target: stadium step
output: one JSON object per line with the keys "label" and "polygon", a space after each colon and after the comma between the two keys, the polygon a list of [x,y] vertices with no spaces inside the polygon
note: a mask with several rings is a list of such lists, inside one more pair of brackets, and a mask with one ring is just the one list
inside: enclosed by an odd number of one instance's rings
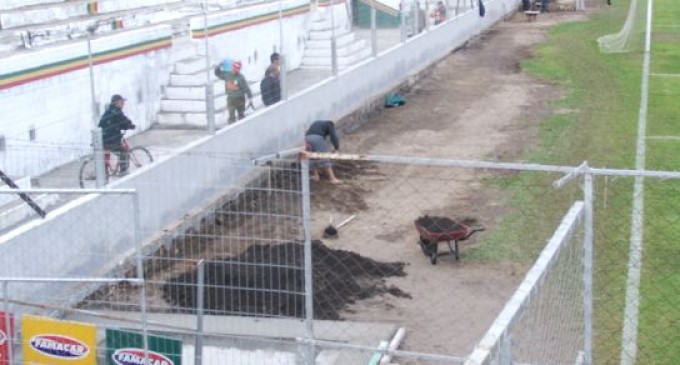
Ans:
{"label": "stadium step", "polygon": [[188,24],[185,20],[187,16],[202,11],[197,7],[180,0],[98,1],[80,1],[20,0],[2,0],[0,4],[0,27],[3,31],[0,37],[0,51],[13,51],[19,49],[50,45],[89,37],[92,31],[97,36],[117,31],[121,29],[131,29],[152,24],[171,23],[173,34],[180,37],[187,33]]}
{"label": "stadium step", "polygon": [[337,26],[333,28],[329,20],[321,17],[317,17],[311,22],[308,39],[306,43],[301,65],[302,69],[332,69],[332,44],[331,40],[335,35],[335,40],[337,60],[338,67],[342,69],[347,68],[371,56],[371,51],[365,40],[361,39],[357,39],[354,33]]}
{"label": "stadium step", "polygon": [[[203,127],[207,126],[206,105],[206,67],[205,58],[199,55],[199,49],[192,55],[176,62],[169,79],[169,85],[164,88],[164,95],[161,101],[161,110],[157,117],[157,124],[165,126],[190,126]],[[226,96],[223,81],[214,77],[212,69],[208,71],[213,89],[215,117],[217,126],[227,123]],[[257,109],[262,107],[258,80],[249,82],[250,87],[253,94],[253,106]],[[252,109],[246,112],[251,113]]]}
{"label": "stadium step", "polygon": [[73,23],[82,20],[92,21],[88,18],[93,16],[110,14],[123,15],[128,12],[137,13],[145,9],[158,8],[159,13],[165,6],[183,3],[178,0],[138,0],[132,1],[80,2],[70,2],[47,0],[21,0],[11,1],[4,0],[1,8],[0,19],[0,29],[5,30],[9,29],[33,26],[69,20]]}

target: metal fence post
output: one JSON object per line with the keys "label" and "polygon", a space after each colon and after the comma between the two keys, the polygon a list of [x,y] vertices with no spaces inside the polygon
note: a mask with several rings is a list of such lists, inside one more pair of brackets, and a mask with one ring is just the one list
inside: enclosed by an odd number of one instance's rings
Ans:
{"label": "metal fence post", "polygon": [[420,4],[417,0],[412,3],[412,7],[413,29],[413,35],[419,34],[420,32]]}
{"label": "metal fence post", "polygon": [[400,39],[401,43],[405,42],[407,37],[406,20],[406,15],[403,9],[401,9],[400,12]]}
{"label": "metal fence post", "polygon": [[14,363],[13,355],[14,337],[14,333],[12,330],[11,322],[9,314],[9,306],[8,302],[9,294],[9,282],[5,280],[2,284],[3,296],[3,307],[5,324],[7,346],[7,355],[9,360],[6,364],[10,364]]}
{"label": "metal fence post", "polygon": [[99,112],[97,107],[95,89],[94,75],[94,71],[93,67],[94,65],[92,52],[91,41],[91,37],[94,30],[87,29],[90,33],[87,39],[88,61],[89,74],[90,82],[90,90],[92,107],[93,119],[93,127],[97,127],[97,121],[99,116]]}
{"label": "metal fence post", "polygon": [[584,194],[585,212],[584,217],[585,222],[584,233],[584,270],[583,274],[584,286],[584,345],[584,360],[583,365],[592,365],[593,327],[593,265],[594,261],[593,240],[593,227],[594,222],[593,211],[593,176],[588,171],[588,167],[586,164],[586,172],[584,178]]}
{"label": "metal fence post", "polygon": [[203,335],[203,323],[204,301],[205,261],[206,260],[200,260],[197,265],[197,288],[196,321],[195,351],[194,364],[198,365],[202,365]]}
{"label": "metal fence post", "polygon": [[378,48],[377,41],[377,31],[376,10],[373,2],[371,2],[370,14],[371,18],[371,45],[372,55],[373,57],[377,57],[377,46]]}
{"label": "metal fence post", "polygon": [[300,159],[301,165],[302,199],[303,226],[304,236],[304,280],[305,302],[305,337],[307,344],[305,348],[305,365],[315,365],[314,333],[313,286],[312,252],[311,241],[311,203],[309,177],[309,160],[305,155]]}
{"label": "metal fence post", "polygon": [[203,4],[204,32],[205,61],[206,67],[206,81],[205,94],[207,126],[208,131],[211,135],[215,133],[215,124],[214,101],[214,96],[213,85],[210,77],[211,67],[209,46],[208,25],[208,20],[207,16],[208,12],[208,7],[207,0],[204,0]]}
{"label": "metal fence post", "polygon": [[338,65],[337,54],[336,43],[335,24],[334,7],[334,3],[335,2],[331,1],[330,12],[331,10],[331,52],[332,74],[333,76],[337,76],[338,72]]}
{"label": "metal fence post", "polygon": [[279,47],[278,51],[279,55],[279,75],[281,95],[281,100],[287,100],[288,96],[287,83],[287,77],[286,73],[287,71],[286,58],[284,54],[284,37],[282,9],[282,0],[279,0]]}
{"label": "metal fence post", "polygon": [[140,311],[142,330],[143,343],[144,361],[145,365],[149,363],[148,322],[146,304],[146,284],[144,278],[143,258],[141,240],[141,221],[139,197],[138,193],[131,194],[132,199],[134,227],[133,238],[135,243],[136,255],[136,264],[137,278],[141,281],[140,294]]}
{"label": "metal fence post", "polygon": [[288,96],[288,92],[287,69],[287,63],[285,55],[282,53],[280,53],[280,71],[279,75],[280,79],[281,95],[281,100],[287,100]]}
{"label": "metal fence post", "polygon": [[104,153],[102,132],[101,128],[96,127],[92,129],[92,134],[91,141],[92,139],[93,156],[95,167],[96,183],[96,187],[99,188],[103,187],[106,183],[106,168],[104,158]]}
{"label": "metal fence post", "polygon": [[92,52],[91,39],[92,36],[96,30],[96,27],[87,28],[89,35],[88,33],[87,41],[88,63],[89,74],[92,115],[92,130],[91,141],[93,149],[93,154],[95,166],[96,183],[96,187],[99,188],[103,187],[106,183],[105,172],[105,168],[103,156],[103,144],[101,130],[98,126],[98,122],[99,112],[97,107],[95,91],[94,70],[94,64]]}
{"label": "metal fence post", "polygon": [[283,11],[282,0],[278,0],[278,12],[279,34],[279,47],[278,51],[280,54],[283,53],[284,34],[283,25],[283,17],[282,13]]}

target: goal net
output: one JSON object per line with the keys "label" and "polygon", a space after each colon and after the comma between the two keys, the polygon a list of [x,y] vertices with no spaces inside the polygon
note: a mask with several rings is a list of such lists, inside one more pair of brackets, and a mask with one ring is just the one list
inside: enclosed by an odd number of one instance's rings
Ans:
{"label": "goal net", "polygon": [[614,53],[627,52],[640,48],[643,43],[646,17],[647,0],[631,0],[626,19],[624,24],[620,31],[616,33],[603,36],[597,39],[601,52],[608,53]]}
{"label": "goal net", "polygon": [[517,290],[468,359],[465,365],[542,364],[580,364],[583,355],[584,331],[584,296],[583,225],[584,206],[583,202],[577,202],[570,209]]}

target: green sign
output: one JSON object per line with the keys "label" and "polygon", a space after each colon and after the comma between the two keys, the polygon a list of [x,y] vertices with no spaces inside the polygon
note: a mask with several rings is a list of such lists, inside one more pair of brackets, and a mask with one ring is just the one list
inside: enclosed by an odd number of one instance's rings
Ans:
{"label": "green sign", "polygon": [[182,341],[176,339],[158,336],[148,335],[148,352],[146,358],[145,357],[142,333],[137,332],[106,329],[106,353],[107,359],[106,364],[111,365],[181,365],[182,349]]}

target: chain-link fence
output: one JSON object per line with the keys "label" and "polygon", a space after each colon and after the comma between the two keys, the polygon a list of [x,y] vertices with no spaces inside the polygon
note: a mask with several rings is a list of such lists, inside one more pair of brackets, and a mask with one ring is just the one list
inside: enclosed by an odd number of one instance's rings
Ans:
{"label": "chain-link fence", "polygon": [[585,235],[584,228],[585,212],[583,202],[575,203],[526,276],[524,280],[480,343],[466,364],[509,364],[513,363],[532,364],[579,364],[590,363],[590,348],[585,350],[586,337],[591,335],[590,319],[590,311],[587,318],[585,308],[590,305],[591,297],[586,296],[586,286],[590,291],[592,284],[590,266],[586,271],[584,248],[589,245],[584,239]]}
{"label": "chain-link fence", "polygon": [[[148,357],[152,335],[171,339],[163,356],[181,355],[182,362],[265,364],[321,363],[334,364],[381,363],[425,364],[490,363],[618,363],[624,322],[636,322],[638,361],[661,363],[672,362],[676,308],[671,305],[674,293],[672,216],[677,174],[529,165],[375,156],[317,156],[322,160],[234,160],[232,166],[251,167],[247,180],[222,188],[212,202],[188,213],[177,227],[142,245],[143,260],[137,260],[135,194],[131,191],[102,190],[71,201],[69,208],[47,208],[47,218],[15,237],[3,237],[2,290],[5,337],[14,327],[12,354],[58,346],[41,337],[35,328],[96,326],[96,353],[101,362],[118,357],[144,356],[145,337]],[[642,210],[632,210],[635,175],[644,177],[645,203]],[[639,289],[631,289],[630,262],[644,243],[645,260],[635,263],[640,272]],[[637,292],[640,314],[633,319],[625,309],[630,291]],[[36,202],[39,195],[84,193],[78,190],[26,192]],[[341,184],[327,182],[326,158],[334,158],[332,167]],[[22,315],[30,313],[79,323],[62,324]],[[489,351],[485,357],[467,357],[482,350]],[[318,168],[320,181],[308,180]],[[562,181],[564,174],[578,181]],[[194,161],[208,157],[191,154]]]}
{"label": "chain-link fence", "polygon": [[[312,235],[333,249],[354,251],[363,258],[402,266],[398,272],[390,268],[381,269],[375,279],[369,266],[354,267],[348,264],[343,275],[367,286],[344,295],[353,300],[340,310],[340,317],[348,321],[393,323],[406,332],[398,348],[409,353],[396,355],[396,363],[457,363],[473,350],[522,279],[524,272],[557,228],[572,202],[583,198],[583,194],[573,184],[556,190],[550,183],[560,178],[559,170],[536,172],[505,169],[489,164],[489,168],[467,166],[450,161],[383,157],[372,160],[372,156],[365,159],[337,161],[333,168],[343,183],[340,187],[326,183],[322,173],[320,183],[312,182]],[[329,224],[340,225],[337,238],[325,238]],[[535,205],[538,197],[549,200],[545,205]],[[518,208],[500,209],[507,203]],[[573,265],[572,270],[582,276],[582,271]],[[428,358],[428,353],[441,358]],[[509,202],[523,202],[517,206]],[[338,284],[337,291],[345,289]]]}

